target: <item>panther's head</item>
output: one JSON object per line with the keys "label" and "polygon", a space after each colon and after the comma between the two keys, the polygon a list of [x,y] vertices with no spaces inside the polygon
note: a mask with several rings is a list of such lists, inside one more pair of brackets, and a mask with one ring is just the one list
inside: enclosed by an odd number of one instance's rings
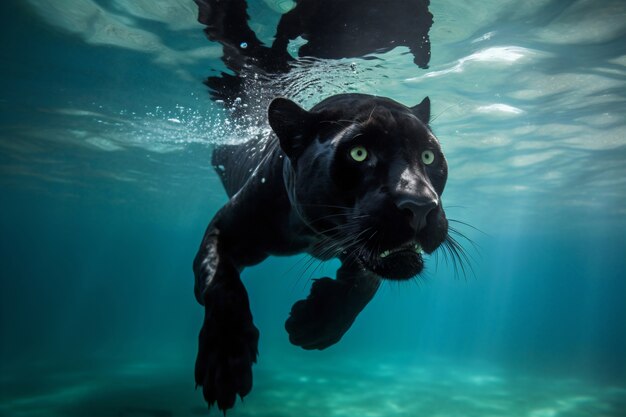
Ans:
{"label": "panther's head", "polygon": [[447,164],[438,141],[428,126],[430,115],[430,103],[428,98],[411,108],[387,98],[358,94],[342,94],[328,98],[307,111],[288,99],[276,98],[269,106],[269,121],[287,158],[284,171],[285,182],[293,207],[319,238],[315,255],[324,258],[339,257],[344,261],[354,261],[383,278],[400,280],[410,278],[420,273],[424,266],[422,253],[431,253],[445,241],[448,233],[448,222],[442,206],[441,197],[447,178]]}

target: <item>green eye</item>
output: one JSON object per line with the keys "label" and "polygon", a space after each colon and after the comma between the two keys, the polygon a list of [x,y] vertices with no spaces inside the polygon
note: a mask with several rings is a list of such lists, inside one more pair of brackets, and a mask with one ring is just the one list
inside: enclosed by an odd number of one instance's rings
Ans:
{"label": "green eye", "polygon": [[354,146],[350,151],[350,155],[355,161],[360,162],[364,161],[367,158],[368,154],[367,150],[362,146]]}
{"label": "green eye", "polygon": [[432,164],[435,158],[435,156],[433,152],[429,150],[425,150],[427,151],[423,151],[421,155],[422,162],[426,165],[428,165]]}

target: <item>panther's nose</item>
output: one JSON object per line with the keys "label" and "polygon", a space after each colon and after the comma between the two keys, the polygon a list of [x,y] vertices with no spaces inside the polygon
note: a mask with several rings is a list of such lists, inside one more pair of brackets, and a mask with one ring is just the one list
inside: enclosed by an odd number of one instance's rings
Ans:
{"label": "panther's nose", "polygon": [[407,218],[412,228],[417,232],[421,231],[426,225],[426,218],[429,213],[438,206],[438,200],[431,197],[425,197],[405,196],[398,200],[396,205]]}

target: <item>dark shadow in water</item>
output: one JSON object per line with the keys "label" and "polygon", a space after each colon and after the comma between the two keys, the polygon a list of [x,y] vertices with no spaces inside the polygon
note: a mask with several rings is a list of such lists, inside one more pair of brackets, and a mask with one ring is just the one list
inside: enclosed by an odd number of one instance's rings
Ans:
{"label": "dark shadow in water", "polygon": [[427,68],[430,57],[430,46],[429,31],[434,19],[428,8],[430,0],[390,0],[383,2],[376,0],[296,0],[296,6],[281,17],[276,30],[275,39],[271,46],[264,45],[248,25],[247,4],[245,0],[218,1],[214,0],[194,0],[199,8],[198,21],[206,26],[204,31],[209,39],[220,43],[223,47],[222,61],[235,75],[223,73],[216,77],[209,77],[204,83],[210,87],[212,99],[221,100],[230,108],[238,97],[244,104],[249,104],[250,89],[246,88],[245,77],[249,74],[264,77],[288,72],[295,60],[288,52],[289,42],[300,38],[307,42],[298,49],[298,57],[333,59],[361,57],[374,53],[386,52],[401,46],[407,47],[413,55],[415,64],[422,68]]}

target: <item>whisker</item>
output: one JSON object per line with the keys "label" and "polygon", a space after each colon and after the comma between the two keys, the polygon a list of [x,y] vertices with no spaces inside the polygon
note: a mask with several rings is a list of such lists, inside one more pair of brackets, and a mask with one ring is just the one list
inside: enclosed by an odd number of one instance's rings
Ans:
{"label": "whisker", "polygon": [[[330,257],[328,255],[337,255],[336,252],[346,243],[350,242],[350,237],[348,236],[342,239],[336,240],[329,237],[325,237],[316,245],[320,246],[324,246],[328,241],[329,245],[322,250],[318,255],[322,258]],[[309,254],[306,254],[298,260],[290,270],[294,269],[300,265],[300,270],[294,286],[298,284],[302,278],[309,270],[314,263],[321,260]],[[305,285],[310,280],[306,279]]]}
{"label": "whisker", "polygon": [[455,239],[451,236],[449,234],[444,242],[444,246],[449,252],[452,257],[454,267],[455,271],[455,277],[458,276],[457,260],[460,267],[464,277],[467,278],[467,273],[466,266],[468,267],[474,277],[476,276],[472,265],[472,261],[461,244]]}
{"label": "whisker", "polygon": [[470,254],[469,256],[467,252],[465,249],[457,240],[452,237],[449,236],[452,244],[458,251],[465,261],[469,267],[473,272],[472,263],[472,259]]}
{"label": "whisker", "polygon": [[448,222],[451,222],[461,224],[470,228],[487,236],[489,236],[487,233],[476,227],[466,222],[454,219],[452,219],[448,218]]}
{"label": "whisker", "polygon": [[[308,264],[313,258],[308,254],[303,254],[291,267],[288,272],[293,271],[296,267],[300,267],[300,271],[297,276],[297,277],[292,286],[292,290],[299,284],[302,277],[308,268]],[[305,284],[306,286],[306,281]]]}
{"label": "whisker", "polygon": [[367,239],[363,240],[362,236],[373,228],[369,227],[362,231],[355,237],[353,237],[353,243],[349,245],[349,247],[344,250],[344,252],[351,251],[348,253],[342,259],[348,262],[345,262],[349,265],[353,264],[357,260],[358,256],[361,252],[359,252],[363,249],[363,245]]}
{"label": "whisker", "polygon": [[[359,226],[356,222],[351,222],[344,224],[335,226],[322,231],[317,231],[316,233],[325,237],[329,238],[323,234],[334,231],[338,231],[341,235],[342,231],[345,234],[355,233],[358,230]],[[357,230],[352,230],[352,229],[356,229]]]}
{"label": "whisker", "polygon": [[463,233],[454,228],[449,226],[449,232],[451,232],[456,235],[464,239],[471,244],[474,249],[477,253],[480,253],[479,249],[481,247],[470,238]]}
{"label": "whisker", "polygon": [[[310,225],[320,221],[335,217],[343,216],[344,217],[347,215],[343,214],[333,214],[335,215],[331,215],[323,216],[307,222]],[[358,216],[349,217],[347,222],[350,222],[368,217],[370,215],[360,215]],[[346,225],[344,224],[339,224],[341,225],[337,225],[334,227],[340,227]]]}
{"label": "whisker", "polygon": [[[347,250],[355,243],[354,241],[359,238],[360,235],[369,229],[364,230],[356,238],[350,234],[340,239],[334,239],[327,237],[317,244],[317,246],[323,246],[327,242],[330,244],[320,252],[316,254],[322,258],[326,258],[331,256],[335,257],[339,256],[339,249]],[[297,280],[298,281],[306,274],[314,263],[319,262],[319,265],[311,272],[311,276],[324,261],[313,257],[307,259]],[[352,243],[346,246],[346,245],[352,241]]]}
{"label": "whisker", "polygon": [[[455,257],[448,241],[444,241],[441,247],[443,248],[443,252],[446,259],[446,265],[450,265],[448,263],[448,259],[449,259],[454,269],[454,276],[456,279],[459,275],[456,258]],[[450,255],[450,258],[448,258],[448,254]]]}
{"label": "whisker", "polygon": [[[355,236],[353,236],[354,232],[340,240],[334,240],[328,239],[331,243],[328,247],[323,250],[319,255],[324,258],[330,255],[340,256],[337,250],[349,251],[354,252],[363,239],[362,236],[372,228],[367,228],[360,232]],[[313,275],[323,264],[324,260],[312,257],[306,261],[304,269],[298,278],[298,281],[308,272],[313,265],[318,264],[309,272],[309,277],[306,282],[310,281]]]}

